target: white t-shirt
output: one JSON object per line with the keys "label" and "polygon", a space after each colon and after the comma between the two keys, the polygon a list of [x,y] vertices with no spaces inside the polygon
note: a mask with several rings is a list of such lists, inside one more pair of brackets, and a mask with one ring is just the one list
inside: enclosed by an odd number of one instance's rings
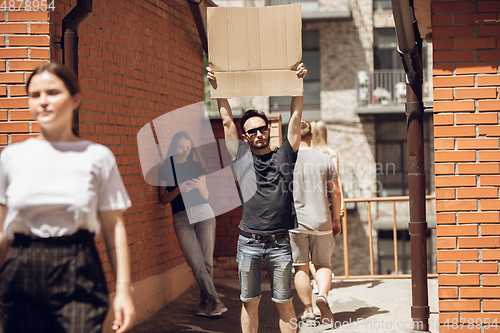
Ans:
{"label": "white t-shirt", "polygon": [[76,142],[50,142],[31,138],[22,142],[10,145],[0,153],[0,203],[6,205],[8,209],[4,225],[4,231],[8,239],[13,240],[15,232],[40,237],[56,237],[73,234],[80,229],[85,229],[98,235],[101,228],[98,218],[98,211],[124,210],[132,205],[118,170],[113,153],[105,146],[84,140]]}

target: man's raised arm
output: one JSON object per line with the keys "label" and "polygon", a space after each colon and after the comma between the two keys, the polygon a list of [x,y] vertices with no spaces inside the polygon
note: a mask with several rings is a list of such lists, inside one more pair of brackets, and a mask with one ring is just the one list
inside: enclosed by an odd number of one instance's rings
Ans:
{"label": "man's raised arm", "polygon": [[[238,134],[236,126],[234,122],[231,108],[227,99],[217,99],[218,108],[219,112],[223,125],[226,142],[226,146],[229,153],[233,159],[235,158],[238,150],[239,144]],[[211,84],[216,87],[216,79],[214,71],[209,67],[207,67],[207,77]]]}
{"label": "man's raised arm", "polygon": [[[287,137],[290,144],[294,151],[298,151],[301,139],[301,120],[303,108],[303,96],[293,96],[291,100],[290,118]],[[299,79],[303,79],[307,73],[307,69],[302,62],[298,67],[296,73]]]}

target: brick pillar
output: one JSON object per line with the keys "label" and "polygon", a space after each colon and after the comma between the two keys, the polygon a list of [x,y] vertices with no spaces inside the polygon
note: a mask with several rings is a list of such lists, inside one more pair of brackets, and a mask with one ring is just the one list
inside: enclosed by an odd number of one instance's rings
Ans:
{"label": "brick pillar", "polygon": [[47,11],[22,11],[8,11],[0,13],[0,142],[0,146],[5,146],[10,143],[21,141],[39,131],[39,127],[33,120],[28,110],[28,100],[25,85],[31,71],[49,59],[49,24]]}
{"label": "brick pillar", "polygon": [[436,174],[437,263],[439,290],[440,332],[455,332],[459,331],[482,332],[492,323],[500,323],[500,280],[498,274],[498,262],[500,256],[500,204],[498,187],[500,183],[499,165],[500,159],[499,145],[500,129],[498,118],[500,103],[498,96],[500,48],[499,44],[500,26],[496,22],[500,6],[499,1],[433,1],[432,6],[434,61],[434,123]]}
{"label": "brick pillar", "polygon": [[269,121],[271,128],[271,132],[270,143],[271,149],[273,149],[280,146],[283,140],[282,129],[282,125],[281,114],[277,113],[273,114],[267,114],[267,117]]}

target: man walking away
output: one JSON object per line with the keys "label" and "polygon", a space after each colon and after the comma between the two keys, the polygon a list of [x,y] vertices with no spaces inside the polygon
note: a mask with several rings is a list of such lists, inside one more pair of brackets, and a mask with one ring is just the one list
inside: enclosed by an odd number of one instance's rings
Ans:
{"label": "man walking away", "polygon": [[[321,312],[321,324],[333,323],[333,315],[328,304],[327,296],[330,289],[332,276],[331,267],[331,257],[335,243],[333,238],[341,232],[340,218],[341,198],[337,170],[330,157],[309,147],[312,139],[311,126],[307,121],[301,120],[301,139],[298,156],[294,171],[293,193],[298,221],[298,228],[291,231],[290,235],[295,272],[295,284],[298,295],[305,307],[303,318],[309,326],[316,323],[312,305],[312,289],[309,276],[309,261],[311,260],[316,270],[316,281],[319,291],[316,303]],[[328,192],[331,194],[332,210],[329,209]]]}

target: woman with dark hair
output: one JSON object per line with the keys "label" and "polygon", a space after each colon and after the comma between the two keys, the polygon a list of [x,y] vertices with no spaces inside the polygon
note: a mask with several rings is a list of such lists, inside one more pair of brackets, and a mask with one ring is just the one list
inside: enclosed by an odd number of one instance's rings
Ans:
{"label": "woman with dark hair", "polygon": [[228,310],[219,298],[213,282],[213,254],[215,243],[215,234],[216,222],[214,214],[207,200],[209,194],[206,183],[205,172],[199,155],[196,150],[190,137],[187,132],[182,131],[175,134],[171,142],[166,159],[159,171],[159,177],[162,182],[160,188],[160,203],[164,205],[171,203],[175,231],[182,251],[200,288],[200,303],[196,315],[213,317],[219,316]]}
{"label": "woman with dark hair", "polygon": [[100,332],[109,307],[107,284],[94,241],[100,231],[103,235],[111,266],[116,278],[116,294],[113,305],[115,320],[112,328],[118,332],[124,332],[129,328],[135,315],[131,294],[129,252],[122,212],[132,205],[120,176],[113,153],[105,146],[80,139],[72,130],[73,114],[80,106],[82,99],[77,77],[72,70],[60,64],[53,62],[41,66],[35,70],[27,82],[30,112],[41,128],[41,135],[6,147],[0,156],[0,255],[4,250],[8,239],[12,242],[0,271],[0,319],[5,333],[32,332],[60,333],[64,332],[79,333]]}

